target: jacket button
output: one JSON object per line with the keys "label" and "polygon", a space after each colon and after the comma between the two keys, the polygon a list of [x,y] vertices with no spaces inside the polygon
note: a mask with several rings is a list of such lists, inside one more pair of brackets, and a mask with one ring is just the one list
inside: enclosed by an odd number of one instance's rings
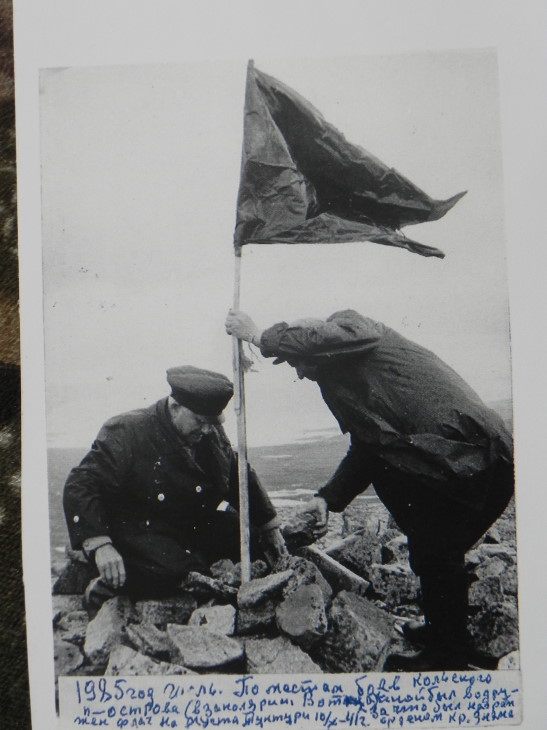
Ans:
{"label": "jacket button", "polygon": [[73,522],[77,524],[78,522],[79,524],[80,519],[78,515],[75,515],[73,518]]}
{"label": "jacket button", "polygon": [[149,527],[150,526],[150,522],[151,521],[147,520],[145,522],[146,527]]}
{"label": "jacket button", "polygon": [[157,496],[158,501],[163,502],[165,499],[165,495],[163,493],[159,493]]}
{"label": "jacket button", "polygon": [[196,493],[201,493],[202,491],[202,487],[199,485],[197,485],[195,489]]}

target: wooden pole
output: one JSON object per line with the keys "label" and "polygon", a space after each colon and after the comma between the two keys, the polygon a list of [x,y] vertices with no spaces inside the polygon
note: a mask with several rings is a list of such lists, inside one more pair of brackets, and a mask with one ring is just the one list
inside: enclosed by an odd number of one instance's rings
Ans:
{"label": "wooden pole", "polygon": [[[233,347],[234,397],[234,401],[237,420],[238,462],[239,494],[240,534],[241,558],[241,584],[248,582],[251,577],[250,547],[249,508],[248,485],[248,470],[244,378],[244,371],[242,365],[242,341],[233,335],[232,341]],[[242,262],[241,247],[235,247],[235,266],[233,308],[235,311],[239,310],[240,304],[241,260]]]}
{"label": "wooden pole", "polygon": [[[237,424],[238,475],[239,491],[240,535],[241,584],[251,580],[249,509],[247,443],[246,434],[246,420],[242,342],[235,335],[232,339],[233,355],[234,390],[234,400]],[[233,307],[234,311],[238,311],[240,307],[240,296],[242,253],[242,246],[235,243],[235,261]],[[250,91],[251,75],[254,65],[253,60],[248,61],[245,97],[244,138],[241,167],[241,180],[243,176],[245,161],[245,136],[247,128],[247,117],[248,99]]]}

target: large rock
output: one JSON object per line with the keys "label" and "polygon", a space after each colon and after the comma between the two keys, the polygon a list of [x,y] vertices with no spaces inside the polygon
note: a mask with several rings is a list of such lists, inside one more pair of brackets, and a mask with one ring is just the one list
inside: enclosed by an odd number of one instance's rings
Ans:
{"label": "large rock", "polygon": [[293,574],[293,570],[286,570],[278,573],[274,573],[264,577],[249,581],[241,586],[238,592],[237,600],[239,608],[252,607],[276,596],[281,596],[282,589],[287,585]]}
{"label": "large rock", "polygon": [[497,521],[493,527],[497,541],[514,548],[516,544],[515,508],[515,503],[513,498],[503,514]]}
{"label": "large rock", "polygon": [[402,605],[412,603],[416,601],[418,590],[418,579],[406,564],[394,563],[395,564],[381,565],[377,564],[370,567],[369,576],[375,593],[385,604],[389,608],[396,608]]}
{"label": "large rock", "polygon": [[311,514],[303,513],[299,513],[292,516],[282,528],[282,533],[288,549],[291,552],[301,547],[312,544],[315,540],[313,532],[315,524],[315,519]]}
{"label": "large rock", "polygon": [[383,543],[381,549],[382,563],[386,564],[395,563],[407,564],[409,556],[407,536],[400,534]]}
{"label": "large rock", "polygon": [[55,627],[63,616],[71,612],[83,610],[83,595],[65,594],[58,594],[53,596],[52,597],[53,619],[53,626]]}
{"label": "large rock", "polygon": [[494,557],[498,557],[508,564],[514,564],[516,560],[516,549],[506,544],[493,544],[483,543],[477,549],[482,561],[494,559]]}
{"label": "large rock", "polygon": [[346,567],[361,577],[368,578],[368,572],[371,565],[381,561],[381,557],[382,547],[378,538],[365,531],[361,531],[360,533],[351,535],[343,541],[327,550],[327,554]]}
{"label": "large rock", "polygon": [[236,609],[231,605],[215,605],[197,608],[193,613],[188,622],[188,625],[197,626],[203,626],[215,632],[229,636],[233,635],[235,631],[236,619]]}
{"label": "large rock", "polygon": [[172,660],[197,671],[218,671],[234,669],[236,663],[243,658],[243,647],[235,640],[202,627],[184,626],[170,624],[166,627],[168,635],[173,645]]}
{"label": "large rock", "polygon": [[258,604],[246,607],[239,607],[237,612],[236,627],[236,634],[243,635],[267,633],[272,633],[275,627],[275,615],[279,599],[269,599],[267,598]]}
{"label": "large rock", "polygon": [[93,620],[88,625],[84,647],[85,654],[93,665],[101,666],[107,663],[111,650],[124,639],[128,622],[134,615],[134,607],[131,601],[125,596],[116,596],[103,604]]}
{"label": "large rock", "polygon": [[137,623],[135,624],[129,624],[126,628],[127,637],[133,646],[141,653],[160,659],[168,659],[172,646],[166,631],[159,630],[154,624],[144,623]]}
{"label": "large rock", "polygon": [[329,615],[329,630],[320,648],[314,655],[325,671],[336,673],[341,672],[358,672],[376,670],[382,653],[394,635],[394,621],[390,614],[374,605],[371,601],[343,590],[333,601]]}
{"label": "large rock", "polygon": [[[474,573],[478,577],[480,582],[494,578],[498,578],[500,582],[501,590],[504,594],[511,596],[517,596],[517,576],[516,551],[506,545],[502,545],[489,543],[484,543],[474,552],[478,559],[478,563],[474,568]],[[495,602],[503,600],[501,596],[497,596],[491,600]]]}
{"label": "large rock", "polygon": [[84,657],[78,647],[71,643],[63,640],[59,638],[55,638],[54,645],[54,660],[56,676],[63,676],[71,674],[83,664]]}
{"label": "large rock", "polygon": [[474,573],[480,564],[481,566],[482,559],[481,555],[478,549],[473,549],[466,554],[465,559],[465,566],[466,570],[470,573]]}
{"label": "large rock", "polygon": [[513,602],[506,602],[490,605],[469,620],[469,628],[478,648],[498,658],[508,654],[518,649],[518,611]]}
{"label": "large rock", "polygon": [[302,649],[293,645],[287,637],[278,637],[273,639],[258,638],[245,640],[245,650],[247,661],[247,672],[255,674],[277,674],[281,675],[299,673],[322,672],[321,668]]}
{"label": "large rock", "polygon": [[209,577],[197,572],[190,572],[185,582],[185,589],[196,595],[206,597],[214,597],[226,601],[234,600],[237,595],[237,587],[234,586],[217,579]]}
{"label": "large rock", "polygon": [[496,525],[493,525],[485,534],[483,537],[482,542],[486,544],[499,544],[503,541],[499,530]]}
{"label": "large rock", "polygon": [[314,563],[302,557],[292,556],[287,560],[287,568],[292,570],[293,574],[286,585],[283,589],[283,596],[286,597],[299,588],[300,586],[314,584],[318,585],[323,595],[326,604],[332,599],[332,588],[328,582]]}
{"label": "large rock", "polygon": [[490,575],[474,582],[470,585],[468,594],[470,606],[477,608],[485,609],[489,607],[503,602],[504,598],[501,580],[497,575]]}
{"label": "large rock", "polygon": [[283,590],[288,584],[294,573],[291,569],[246,582],[239,588],[238,597],[237,633],[242,634],[258,633],[271,630],[275,623],[275,616],[276,608],[281,599]]}
{"label": "large rock", "polygon": [[179,596],[161,599],[143,600],[137,601],[135,605],[136,613],[136,617],[139,622],[156,625],[159,628],[164,628],[169,623],[186,623],[197,606],[197,602],[195,597],[188,593],[181,593]]}
{"label": "large rock", "polygon": [[491,558],[483,561],[475,568],[475,574],[480,579],[493,576],[498,577],[507,569],[508,565],[513,564],[503,559],[500,555],[496,555]]}
{"label": "large rock", "polygon": [[71,560],[62,570],[54,583],[52,590],[54,595],[65,594],[83,594],[91,579],[97,575],[97,569],[89,563],[78,560]]}
{"label": "large rock", "polygon": [[319,642],[327,632],[327,621],[324,598],[321,588],[315,583],[298,587],[294,592],[290,593],[276,609],[276,622],[279,630],[290,638],[303,648],[307,650]]}
{"label": "large rock", "polygon": [[334,593],[344,590],[351,591],[359,595],[365,595],[370,586],[369,582],[363,578],[339,563],[323,551],[319,550],[314,546],[302,547],[298,552],[298,555],[314,563],[332,587]]}
{"label": "large rock", "polygon": [[60,638],[66,641],[81,644],[84,640],[86,635],[89,618],[86,611],[80,610],[69,612],[61,617],[56,626],[57,631]]}
{"label": "large rock", "polygon": [[516,598],[518,591],[518,579],[517,568],[516,564],[506,568],[504,572],[500,576],[503,593],[508,596]]}
{"label": "large rock", "polygon": [[192,671],[180,665],[155,661],[151,658],[140,653],[124,645],[120,645],[113,650],[110,656],[109,662],[105,672],[105,676],[127,676],[150,675],[171,675],[194,674]]}

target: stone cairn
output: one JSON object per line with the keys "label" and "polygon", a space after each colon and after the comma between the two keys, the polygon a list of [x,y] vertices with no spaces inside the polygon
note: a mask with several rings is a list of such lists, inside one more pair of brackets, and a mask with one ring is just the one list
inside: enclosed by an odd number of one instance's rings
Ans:
{"label": "stone cairn", "polygon": [[[333,515],[332,524],[339,530],[315,544],[306,519],[291,517],[283,530],[291,555],[273,573],[261,560],[252,564],[252,580],[241,586],[240,567],[225,559],[211,566],[211,577],[192,572],[177,595],[159,600],[132,600],[123,594],[107,600],[91,620],[83,606],[83,592],[92,575],[81,554],[68,551],[63,565],[54,569],[53,597],[56,675],[104,675],[236,673],[268,674],[381,671],[387,654],[415,649],[403,639],[399,628],[406,619],[419,617],[418,581],[408,567],[406,540],[380,503],[364,510],[352,504],[342,516]],[[470,628],[478,646],[499,659],[498,668],[518,669],[517,578],[513,504],[505,513],[468,555],[470,578]]]}

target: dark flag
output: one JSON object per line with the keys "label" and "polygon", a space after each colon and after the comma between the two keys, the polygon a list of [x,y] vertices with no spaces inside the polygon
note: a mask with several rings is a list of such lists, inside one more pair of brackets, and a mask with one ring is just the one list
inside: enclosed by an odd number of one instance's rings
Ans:
{"label": "dark flag", "polygon": [[399,231],[402,226],[440,219],[466,193],[460,193],[445,201],[434,200],[395,170],[388,167],[364,149],[347,141],[309,102],[283,83],[257,70],[250,61],[247,76],[242,163],[234,243],[237,248],[248,243],[336,243],[367,241],[398,247],[426,256],[444,257],[444,253],[438,249],[412,241]]}

